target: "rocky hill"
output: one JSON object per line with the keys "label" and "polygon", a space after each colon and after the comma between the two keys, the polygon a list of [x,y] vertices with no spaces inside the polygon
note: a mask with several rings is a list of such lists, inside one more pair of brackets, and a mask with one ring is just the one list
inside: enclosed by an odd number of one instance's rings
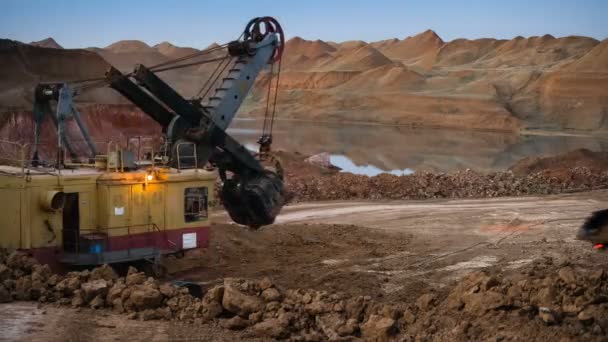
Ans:
{"label": "rocky hill", "polygon": [[[608,129],[608,41],[600,42],[592,38],[575,36],[558,38],[549,35],[507,40],[487,39],[443,41],[435,31],[428,30],[417,35],[403,39],[391,39],[374,42],[352,41],[338,43],[292,38],[286,43],[278,106],[278,117],[311,120],[380,122],[390,124],[493,130],[543,129],[600,131]],[[195,48],[181,47],[165,42],[152,46],[136,40],[119,41],[104,48],[65,50],[51,38],[29,45],[7,40],[0,40],[0,111],[29,108],[31,104],[31,89],[39,81],[64,80],[101,76],[110,63],[122,71],[130,71],[137,62],[149,66],[198,52]],[[214,68],[210,64],[165,73],[161,76],[187,97],[194,96]],[[263,74],[241,111],[241,115],[261,115],[265,107],[263,100],[268,78]],[[78,100],[108,104],[125,102],[108,89],[99,91]]]}

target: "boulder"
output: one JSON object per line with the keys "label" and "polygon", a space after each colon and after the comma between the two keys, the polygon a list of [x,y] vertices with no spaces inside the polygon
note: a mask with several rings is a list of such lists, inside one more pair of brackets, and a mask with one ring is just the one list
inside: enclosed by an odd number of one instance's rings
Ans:
{"label": "boulder", "polygon": [[100,280],[100,279],[108,281],[114,281],[118,279],[118,275],[111,266],[105,264],[101,266],[96,268],[91,272],[90,276],[90,280]]}
{"label": "boulder", "polygon": [[[71,299],[72,300],[68,302],[74,307],[81,307],[85,305],[86,303],[84,299],[84,295],[82,290],[77,290],[75,291],[74,291]],[[67,297],[62,299],[66,299],[67,301]]]}
{"label": "boulder", "polygon": [[266,288],[261,294],[262,299],[267,302],[278,301],[282,300],[281,299],[281,295],[277,289],[275,288]]}
{"label": "boulder", "polygon": [[331,313],[325,315],[319,316],[315,316],[315,320],[317,324],[320,328],[323,333],[331,340],[337,340],[341,336],[337,331],[345,324],[345,320],[341,316],[340,314],[336,313]]}
{"label": "boulder", "polygon": [[301,299],[304,304],[308,304],[311,303],[313,298],[311,294],[307,292],[307,293],[304,294]]}
{"label": "boulder", "polygon": [[265,277],[263,279],[259,281],[259,286],[262,291],[272,287],[274,287],[274,285],[270,279],[271,278]]}
{"label": "boulder", "polygon": [[103,297],[107,296],[109,290],[108,286],[107,281],[101,279],[93,280],[82,284],[81,289],[83,292],[85,302],[91,302],[95,297],[99,296]]}
{"label": "boulder", "polygon": [[131,267],[130,266],[129,271],[130,272],[126,277],[126,278],[125,282],[127,286],[131,286],[143,284],[147,280],[147,276],[142,272],[131,272],[131,270],[135,268]]}
{"label": "boulder", "polygon": [[245,317],[254,312],[260,311],[264,308],[264,304],[262,300],[256,296],[247,294],[242,292],[238,289],[237,285],[229,281],[225,281],[224,286],[224,290],[222,300],[222,305],[224,309],[235,314]]}
{"label": "boulder", "polygon": [[482,293],[474,293],[463,295],[461,299],[465,305],[465,310],[469,312],[481,315],[490,310],[497,309],[503,306],[507,305],[507,301],[506,297],[502,294],[494,291],[489,291]]}
{"label": "boulder", "polygon": [[152,287],[148,286],[138,286],[132,290],[128,299],[127,306],[129,308],[133,308],[137,310],[154,309],[160,306],[162,302],[163,298],[162,294],[157,290]]}
{"label": "boulder", "polygon": [[69,295],[80,288],[81,284],[80,277],[72,275],[68,275],[68,277],[59,282],[55,287],[56,290],[61,292],[65,295]]}
{"label": "boulder", "polygon": [[388,341],[390,337],[396,333],[395,323],[397,323],[393,319],[377,315],[371,315],[367,321],[360,326],[361,335],[365,340],[376,341]]}
{"label": "boulder", "polygon": [[252,326],[251,328],[255,336],[260,337],[281,338],[285,337],[289,334],[288,327],[289,322],[286,322],[277,318],[270,318],[263,321]]}
{"label": "boulder", "polygon": [[569,284],[575,284],[576,282],[576,274],[572,267],[567,266],[562,268],[558,271],[558,275],[559,277],[564,283]]}
{"label": "boulder", "polygon": [[90,304],[89,304],[92,309],[100,309],[104,307],[105,305],[104,297],[100,294],[101,295],[97,295],[93,300],[91,300]]}
{"label": "boulder", "polygon": [[207,291],[207,293],[203,296],[202,303],[202,313],[203,319],[207,320],[215,318],[221,315],[223,311],[222,301],[224,294],[224,286],[217,286]]}
{"label": "boulder", "polygon": [[113,303],[116,299],[121,298],[122,298],[122,294],[123,292],[126,288],[125,282],[121,280],[117,280],[113,285],[108,292],[106,299],[107,303]]}
{"label": "boulder", "polygon": [[122,298],[116,298],[111,302],[107,302],[112,305],[112,310],[121,313],[125,312],[124,306]]}
{"label": "boulder", "polygon": [[321,300],[316,300],[306,305],[305,305],[304,309],[309,313],[313,315],[317,315],[327,313],[331,311],[332,311],[333,307],[334,306]]}
{"label": "boulder", "polygon": [[348,319],[347,321],[336,330],[338,334],[338,335],[343,337],[356,334],[359,329],[359,325],[356,319]]}
{"label": "boulder", "polygon": [[177,293],[176,288],[170,284],[168,283],[163,283],[159,288],[159,290],[164,297],[170,298],[174,297]]}
{"label": "boulder", "polygon": [[540,307],[539,310],[539,317],[545,324],[550,325],[557,324],[558,322],[556,314],[550,309],[546,307]]}
{"label": "boulder", "polygon": [[556,291],[555,290],[551,285],[550,287],[546,287],[539,290],[536,296],[533,300],[540,306],[547,307],[551,306],[554,300],[556,295]]}
{"label": "boulder", "polygon": [[44,282],[51,277],[52,273],[52,272],[49,266],[45,264],[45,265],[36,264],[32,266],[32,279]]}
{"label": "boulder", "polygon": [[10,253],[6,260],[6,262],[7,266],[13,269],[23,269],[27,268],[27,266],[31,264],[36,264],[29,261],[28,260],[28,256],[25,254],[21,252],[17,251],[12,251],[14,252]]}

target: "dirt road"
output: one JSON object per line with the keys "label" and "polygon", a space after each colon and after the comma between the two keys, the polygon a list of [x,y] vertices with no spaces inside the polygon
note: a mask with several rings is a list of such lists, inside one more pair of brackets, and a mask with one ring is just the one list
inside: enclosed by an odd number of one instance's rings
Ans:
{"label": "dirt road", "polygon": [[[575,261],[590,265],[608,265],[608,254],[594,252],[588,243],[574,240],[575,233],[584,218],[593,210],[608,207],[608,190],[567,195],[473,200],[320,202],[299,204],[287,207],[274,225],[254,232],[229,223],[224,213],[216,213],[210,249],[188,253],[183,259],[167,260],[175,279],[184,279],[206,283],[215,283],[226,277],[257,278],[268,276],[279,285],[291,288],[311,288],[345,292],[352,295],[368,295],[379,301],[415,301],[418,296],[432,288],[443,288],[472,270],[490,268],[512,271],[535,260],[550,257],[558,264],[564,261]],[[225,331],[212,324],[187,326],[177,322],[143,322],[128,320],[125,316],[106,312],[49,307],[40,309],[29,303],[0,305],[0,340],[56,341],[73,340],[241,340],[247,335]]]}
{"label": "dirt road", "polygon": [[[350,273],[365,275],[374,275],[380,280],[381,290],[375,294],[392,298],[392,294],[403,299],[416,295],[420,286],[443,286],[473,270],[488,267],[513,269],[544,257],[551,257],[558,263],[567,260],[587,259],[591,262],[608,262],[606,255],[593,251],[589,243],[575,240],[575,235],[582,222],[591,211],[608,207],[608,190],[575,194],[537,197],[499,198],[475,200],[323,202],[298,204],[286,208],[277,220],[277,224],[288,228],[305,224],[313,226],[304,227],[299,234],[304,234],[316,225],[354,225],[368,228],[364,231],[353,228],[353,234],[361,239],[357,249],[366,250],[365,244],[375,244],[376,251],[382,250],[382,256],[355,259],[344,256],[340,248],[336,248],[332,258],[318,258],[317,262],[330,278],[341,279],[337,274]],[[306,253],[318,253],[313,248]],[[224,215],[220,213],[218,220],[224,219]],[[311,285],[318,286],[324,284],[316,283]],[[280,228],[269,227],[273,231]],[[387,248],[380,247],[383,242]]]}

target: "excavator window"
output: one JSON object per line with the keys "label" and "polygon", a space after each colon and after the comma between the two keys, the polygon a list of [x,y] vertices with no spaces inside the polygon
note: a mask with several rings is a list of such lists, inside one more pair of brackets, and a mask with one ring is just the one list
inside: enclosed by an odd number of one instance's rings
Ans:
{"label": "excavator window", "polygon": [[207,202],[208,196],[208,191],[207,187],[193,187],[191,188],[186,188],[184,194],[184,219],[186,223],[200,221],[206,219],[208,216],[208,206]]}

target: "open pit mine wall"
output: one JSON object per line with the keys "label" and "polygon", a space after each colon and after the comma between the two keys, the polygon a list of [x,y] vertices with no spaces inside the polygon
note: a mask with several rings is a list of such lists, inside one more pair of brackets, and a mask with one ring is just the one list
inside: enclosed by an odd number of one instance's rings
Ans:
{"label": "open pit mine wall", "polygon": [[[78,106],[83,120],[89,131],[100,153],[105,153],[108,147],[108,143],[112,142],[114,150],[118,144],[124,146],[130,138],[132,144],[139,144],[133,139],[139,136],[143,136],[157,140],[161,135],[161,127],[148,116],[132,105],[96,105]],[[24,110],[7,111],[0,114],[0,134],[1,140],[25,143],[32,143],[34,139],[34,124],[32,111]],[[42,152],[47,152],[46,157],[51,157],[57,142],[57,130],[48,116],[43,123],[41,133]],[[73,119],[68,119],[67,123],[68,135],[79,155],[86,155],[88,151],[84,139]],[[7,147],[0,144],[4,152],[8,152]]]}
{"label": "open pit mine wall", "polygon": [[[287,42],[283,58],[276,117],[317,121],[349,122],[353,121],[428,127],[440,127],[500,131],[517,131],[523,128],[563,130],[603,131],[608,129],[608,40],[600,41],[585,37],[556,38],[549,36],[500,40],[491,39],[443,41],[432,30],[413,37],[369,43],[359,41],[331,43],[294,38]],[[102,75],[110,63],[127,72],[137,63],[153,65],[175,57],[160,47],[151,47],[139,41],[122,41],[105,48],[73,49],[42,48],[0,38],[0,123],[13,120],[17,125],[9,128],[21,131],[20,120],[15,118],[16,113],[30,111],[34,86],[40,82],[75,80]],[[109,88],[100,88],[77,97],[85,117],[88,112],[108,111],[103,120],[121,128],[123,117],[118,112],[126,101]],[[193,96],[211,73],[212,69],[200,67],[165,73],[161,76],[187,97]],[[269,78],[262,75],[238,115],[262,116],[264,112],[266,91]],[[101,120],[92,119],[91,130],[105,129]],[[91,110],[85,103],[108,104]],[[172,47],[183,53],[191,53],[193,49]]]}

